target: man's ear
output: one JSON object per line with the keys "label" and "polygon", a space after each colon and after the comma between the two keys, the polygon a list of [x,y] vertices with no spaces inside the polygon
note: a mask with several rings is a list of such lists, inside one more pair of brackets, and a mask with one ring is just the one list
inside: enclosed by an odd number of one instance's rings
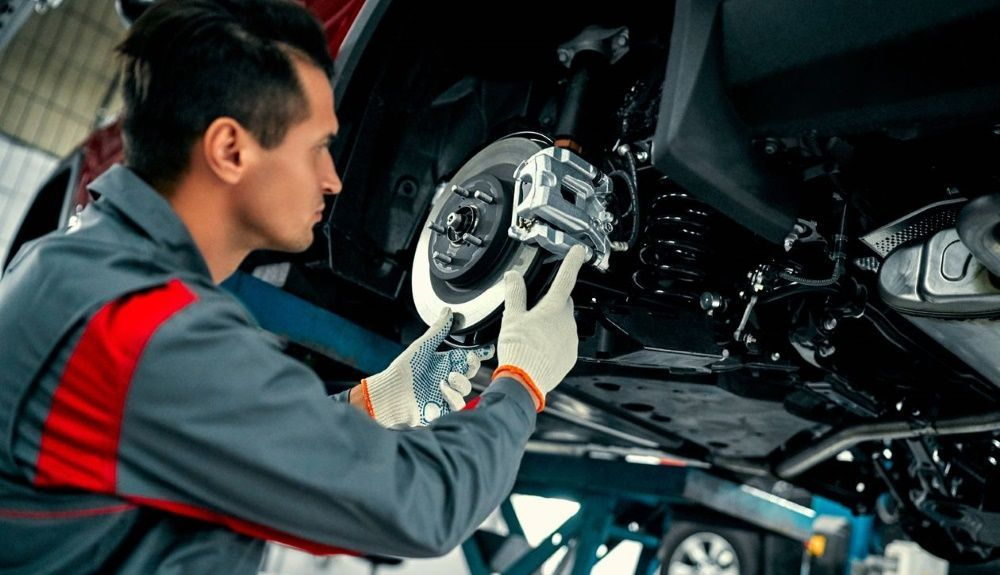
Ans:
{"label": "man's ear", "polygon": [[235,119],[228,117],[219,117],[212,122],[204,133],[201,146],[206,165],[221,180],[230,184],[238,183],[247,171],[248,165],[254,157],[253,148],[255,142],[248,131]]}

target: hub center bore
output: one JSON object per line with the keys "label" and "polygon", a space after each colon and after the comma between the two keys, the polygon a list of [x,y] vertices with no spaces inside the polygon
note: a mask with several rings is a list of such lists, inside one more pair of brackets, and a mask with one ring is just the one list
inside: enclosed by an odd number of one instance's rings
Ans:
{"label": "hub center bore", "polygon": [[469,235],[474,235],[479,220],[478,211],[474,206],[468,205],[463,205],[447,216],[446,221],[447,235],[450,242],[456,245],[462,244]]}

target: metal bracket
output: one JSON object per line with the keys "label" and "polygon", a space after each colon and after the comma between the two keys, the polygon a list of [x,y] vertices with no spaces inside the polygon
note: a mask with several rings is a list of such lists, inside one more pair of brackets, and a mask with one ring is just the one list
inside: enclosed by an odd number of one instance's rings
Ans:
{"label": "metal bracket", "polygon": [[578,53],[586,51],[592,51],[604,54],[608,57],[610,63],[614,64],[624,56],[629,50],[629,31],[627,27],[621,27],[613,29],[602,28],[595,26],[590,26],[585,29],[575,38],[559,47],[557,53],[560,62],[567,67],[571,66],[573,60]]}
{"label": "metal bracket", "polygon": [[783,242],[784,251],[789,252],[795,243],[802,243],[825,242],[824,238],[816,231],[817,222],[803,219],[800,218],[786,237]]}

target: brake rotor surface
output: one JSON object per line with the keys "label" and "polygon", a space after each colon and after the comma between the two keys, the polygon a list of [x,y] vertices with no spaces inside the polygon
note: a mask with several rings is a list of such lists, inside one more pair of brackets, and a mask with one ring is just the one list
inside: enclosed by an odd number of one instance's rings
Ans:
{"label": "brake rotor surface", "polygon": [[503,274],[509,270],[519,271],[528,279],[546,252],[509,238],[507,231],[512,222],[515,189],[513,174],[519,164],[542,148],[539,143],[525,137],[508,137],[486,147],[469,160],[436,196],[421,232],[415,253],[411,279],[415,306],[422,320],[429,325],[439,316],[441,310],[448,305],[456,315],[452,335],[459,335],[474,332],[491,323],[499,315],[504,299]]}

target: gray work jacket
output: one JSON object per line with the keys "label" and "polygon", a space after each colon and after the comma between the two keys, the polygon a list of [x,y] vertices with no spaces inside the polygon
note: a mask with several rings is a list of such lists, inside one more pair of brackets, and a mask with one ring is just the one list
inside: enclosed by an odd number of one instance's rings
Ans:
{"label": "gray work jacket", "polygon": [[444,553],[464,540],[511,489],[523,450],[536,418],[529,393],[515,380],[497,380],[486,390],[476,409],[448,415],[427,428],[403,432],[384,429],[354,407],[328,399],[321,381],[307,367],[283,354],[232,296],[213,284],[206,265],[187,230],[168,203],[130,170],[117,165],[90,186],[98,200],[85,210],[77,230],[53,233],[22,248],[0,285],[0,573],[256,573],[266,538],[318,552],[344,548],[358,552],[405,556],[432,556]]}

